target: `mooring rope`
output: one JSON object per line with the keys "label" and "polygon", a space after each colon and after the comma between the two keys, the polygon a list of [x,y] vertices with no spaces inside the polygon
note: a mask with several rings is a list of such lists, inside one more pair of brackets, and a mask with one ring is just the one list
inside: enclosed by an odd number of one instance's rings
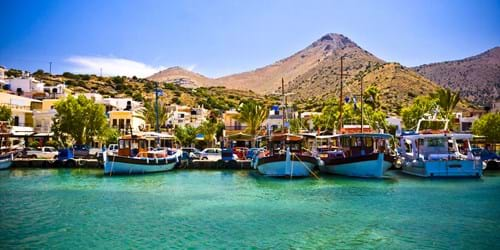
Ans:
{"label": "mooring rope", "polygon": [[[316,175],[307,165],[308,164],[306,164],[301,160],[297,154],[292,154],[292,157],[294,156],[298,159],[300,163],[302,163],[307,170],[317,179],[319,180],[320,179],[319,176]],[[292,159],[292,164],[293,162],[293,158]]]}

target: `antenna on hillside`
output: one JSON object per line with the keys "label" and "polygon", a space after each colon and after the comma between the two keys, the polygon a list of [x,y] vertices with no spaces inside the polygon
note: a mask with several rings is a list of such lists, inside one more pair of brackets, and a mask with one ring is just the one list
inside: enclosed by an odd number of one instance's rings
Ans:
{"label": "antenna on hillside", "polygon": [[52,62],[49,62],[49,74],[51,74]]}
{"label": "antenna on hillside", "polygon": [[100,77],[102,77],[102,66],[100,69]]}

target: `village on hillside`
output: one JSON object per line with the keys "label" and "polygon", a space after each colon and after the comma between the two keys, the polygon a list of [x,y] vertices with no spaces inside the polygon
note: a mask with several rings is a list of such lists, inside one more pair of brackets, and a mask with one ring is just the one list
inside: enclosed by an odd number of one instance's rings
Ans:
{"label": "village on hillside", "polygon": [[[6,68],[0,68],[0,83],[2,87],[0,94],[0,105],[11,110],[9,121],[11,127],[10,136],[17,139],[14,144],[43,146],[47,144],[52,145],[59,145],[53,142],[54,136],[53,125],[57,112],[55,108],[56,103],[70,96],[77,97],[81,95],[95,103],[104,106],[108,127],[117,130],[118,136],[128,133],[139,133],[149,131],[156,131],[154,120],[145,118],[144,113],[148,106],[154,106],[153,100],[137,101],[130,97],[112,97],[100,94],[98,90],[83,92],[73,91],[63,83],[47,85],[41,80],[24,71],[21,76],[13,77],[6,77]],[[250,147],[253,137],[248,134],[247,124],[239,118],[238,107],[233,107],[226,110],[209,110],[202,105],[190,106],[171,103],[160,103],[164,118],[159,125],[159,130],[174,135],[177,128],[182,128],[186,127],[199,128],[209,120],[216,120],[221,128],[219,132],[206,137],[201,129],[197,131],[195,140],[200,146],[215,145],[221,146],[220,141],[233,142],[241,146]],[[320,126],[318,121],[322,115],[321,110],[297,110],[296,105],[289,104],[285,111],[278,101],[273,105],[268,106],[268,112],[264,121],[260,124],[258,134],[265,135],[273,131],[280,130],[283,125],[297,133],[320,132],[339,133],[347,131],[356,131],[360,129],[359,120],[354,119],[357,123],[345,124],[340,128],[333,126],[336,121],[327,121],[333,125]],[[454,112],[452,121],[456,132],[471,133],[472,123],[487,111],[478,111],[465,113],[459,112]],[[400,117],[394,116],[389,117],[386,113],[385,118],[386,126],[375,127],[365,124],[365,129],[380,132],[390,132],[396,135],[401,134],[403,128],[412,129],[405,125]],[[345,112],[357,112],[353,108],[359,110],[360,102],[356,103],[355,97],[348,106],[349,98],[345,97],[346,106],[350,111]],[[100,148],[111,141],[101,140],[85,141],[91,147]],[[500,111],[500,102],[495,102],[487,112],[494,113]],[[196,146],[193,142],[183,146]],[[177,143],[184,144],[183,140]]]}

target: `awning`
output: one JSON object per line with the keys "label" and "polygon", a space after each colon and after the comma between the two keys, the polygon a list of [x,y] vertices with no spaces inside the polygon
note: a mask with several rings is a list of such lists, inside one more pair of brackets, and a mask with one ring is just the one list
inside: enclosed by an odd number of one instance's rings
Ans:
{"label": "awning", "polygon": [[34,131],[32,127],[16,126],[12,126],[11,131],[11,135],[17,137],[21,137],[30,136],[34,134]]}
{"label": "awning", "polygon": [[51,137],[55,134],[52,132],[48,132],[50,133],[39,133],[32,135],[35,137]]}
{"label": "awning", "polygon": [[253,136],[251,135],[240,132],[240,133],[235,134],[227,136],[230,140],[239,141],[251,141],[253,138]]}

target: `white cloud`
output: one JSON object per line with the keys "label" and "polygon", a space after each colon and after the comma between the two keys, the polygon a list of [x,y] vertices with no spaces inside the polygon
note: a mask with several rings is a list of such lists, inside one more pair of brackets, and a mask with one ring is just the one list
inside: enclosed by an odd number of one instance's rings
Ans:
{"label": "white cloud", "polygon": [[[67,59],[67,61],[75,66],[71,68],[71,72],[83,74],[94,74],[99,75],[102,68],[102,74],[106,76],[114,76],[118,75],[123,76],[128,76],[147,77],[165,68],[166,67],[160,66],[153,66],[145,64],[141,62],[131,60],[122,58],[110,57],[75,56],[73,56]],[[193,68],[197,65],[193,65]]]}
{"label": "white cloud", "polygon": [[195,64],[191,64],[193,65],[186,66],[185,68],[190,71],[194,71],[194,69],[198,66]]}

